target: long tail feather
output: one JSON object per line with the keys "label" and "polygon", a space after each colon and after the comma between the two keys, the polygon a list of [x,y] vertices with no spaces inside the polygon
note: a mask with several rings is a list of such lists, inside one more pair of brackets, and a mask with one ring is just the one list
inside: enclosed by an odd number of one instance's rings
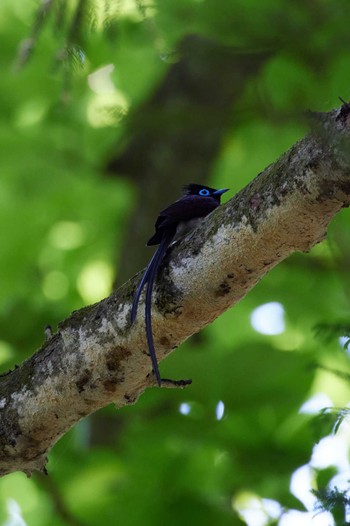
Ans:
{"label": "long tail feather", "polygon": [[133,299],[133,302],[131,312],[131,323],[133,324],[136,318],[138,306],[141,294],[145,285],[146,285],[150,273],[157,257],[158,252],[160,248],[160,246],[159,246],[150,261],[141,279]]}
{"label": "long tail feather", "polygon": [[153,285],[159,265],[161,262],[167,248],[173,239],[175,231],[171,230],[165,234],[157,250],[149,272],[147,278],[147,286],[145,302],[145,319],[147,340],[150,356],[153,368],[158,384],[161,385],[161,380],[154,344],[152,329],[151,304],[152,298]]}

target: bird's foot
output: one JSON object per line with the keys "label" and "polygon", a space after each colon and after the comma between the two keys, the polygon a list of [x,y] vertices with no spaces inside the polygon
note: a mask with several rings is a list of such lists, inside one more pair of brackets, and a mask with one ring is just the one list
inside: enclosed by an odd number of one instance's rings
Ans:
{"label": "bird's foot", "polygon": [[157,384],[159,387],[172,388],[182,388],[186,387],[192,383],[192,379],[188,379],[174,380],[160,377],[159,372],[156,375],[153,370],[149,375],[147,375],[151,385]]}
{"label": "bird's foot", "polygon": [[192,379],[177,380],[167,379],[161,378],[161,382],[160,386],[163,387],[172,388],[183,388],[191,384],[192,383]]}

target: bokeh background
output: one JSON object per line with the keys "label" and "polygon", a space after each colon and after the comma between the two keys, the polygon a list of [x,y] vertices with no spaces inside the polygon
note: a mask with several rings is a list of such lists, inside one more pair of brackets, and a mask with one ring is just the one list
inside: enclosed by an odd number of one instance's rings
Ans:
{"label": "bokeh background", "polygon": [[[45,325],[54,327],[72,311],[103,298],[145,265],[152,252],[145,247],[158,211],[178,197],[182,184],[195,181],[229,189],[231,196],[309,131],[305,111],[328,111],[340,105],[338,96],[350,99],[350,5],[348,0],[243,0],[36,0],[2,0],[0,7],[0,162],[0,368],[5,372],[33,353],[43,342]],[[350,332],[350,253],[349,210],[342,211],[331,224],[328,238],[308,254],[295,254],[272,271],[243,301],[185,344],[160,365],[164,377],[193,377],[193,385],[184,391],[148,389],[135,406],[115,410],[112,405],[81,422],[56,444],[48,459],[49,476],[15,473],[0,480],[0,525],[7,526],[181,525],[323,526],[347,524],[350,470],[348,455],[350,432],[347,413],[350,367],[347,343]]]}

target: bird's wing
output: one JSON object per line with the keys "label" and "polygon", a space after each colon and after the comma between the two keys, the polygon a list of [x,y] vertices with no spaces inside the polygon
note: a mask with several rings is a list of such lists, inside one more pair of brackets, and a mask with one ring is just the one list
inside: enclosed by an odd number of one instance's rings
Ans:
{"label": "bird's wing", "polygon": [[165,209],[161,211],[155,225],[156,230],[162,228],[184,221],[188,221],[195,218],[206,216],[218,206],[218,202],[213,198],[207,198],[200,196],[192,195],[183,197],[175,202]]}
{"label": "bird's wing", "polygon": [[155,245],[160,243],[164,233],[169,227],[173,227],[177,225],[181,222],[187,222],[193,219],[206,216],[218,206],[218,202],[213,198],[208,198],[195,195],[185,196],[178,200],[162,211],[160,213],[155,224],[155,234],[148,240],[147,245]]}

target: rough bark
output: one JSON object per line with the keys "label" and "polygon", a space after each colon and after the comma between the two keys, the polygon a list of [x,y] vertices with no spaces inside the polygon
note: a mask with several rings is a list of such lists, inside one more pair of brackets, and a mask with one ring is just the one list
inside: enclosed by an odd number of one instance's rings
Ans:
{"label": "rough bark", "polygon": [[[271,165],[232,199],[205,219],[201,226],[171,247],[162,266],[154,292],[153,317],[154,335],[159,361],[192,334],[201,329],[242,298],[268,271],[294,251],[306,251],[325,237],[328,223],[337,212],[350,203],[350,158],[349,145],[350,109],[345,103],[339,110],[313,117],[314,131],[297,143],[275,163]],[[42,348],[15,370],[0,378],[0,475],[20,470],[29,474],[34,470],[44,470],[47,452],[65,432],[83,417],[112,402],[118,407],[134,402],[146,387],[154,384],[149,358],[146,353],[145,331],[142,315],[132,327],[129,318],[132,298],[140,273],[105,300],[76,312],[60,324],[58,331],[43,344]]]}

